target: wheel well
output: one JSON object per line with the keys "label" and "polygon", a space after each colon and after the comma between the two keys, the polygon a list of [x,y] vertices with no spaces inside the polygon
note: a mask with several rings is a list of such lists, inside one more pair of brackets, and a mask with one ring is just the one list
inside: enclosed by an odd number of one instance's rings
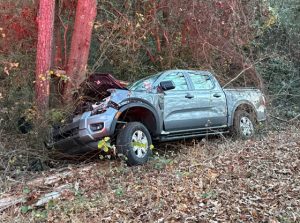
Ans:
{"label": "wheel well", "polygon": [[133,122],[135,121],[140,122],[145,125],[145,126],[149,131],[151,135],[155,135],[157,123],[156,124],[156,120],[153,114],[149,109],[142,107],[132,107],[123,111],[118,120],[119,121],[129,122]]}
{"label": "wheel well", "polygon": [[255,120],[257,120],[255,109],[250,105],[245,103],[240,105],[236,108],[236,109],[234,113],[234,117],[235,116],[237,111],[245,111],[249,113],[250,114],[254,115]]}

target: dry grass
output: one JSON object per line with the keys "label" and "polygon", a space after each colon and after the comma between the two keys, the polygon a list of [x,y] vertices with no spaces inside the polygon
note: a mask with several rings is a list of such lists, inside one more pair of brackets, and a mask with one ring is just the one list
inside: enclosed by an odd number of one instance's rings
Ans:
{"label": "dry grass", "polygon": [[[0,215],[0,222],[39,222],[43,221],[54,222],[174,222],[300,222],[300,160],[300,131],[299,126],[290,128],[280,132],[270,132],[256,140],[244,141],[233,141],[229,139],[211,139],[199,141],[191,141],[179,144],[175,143],[160,145],[159,155],[145,166],[133,167],[127,167],[122,161],[101,161],[83,165],[72,165],[62,170],[53,170],[39,174],[45,177],[55,174],[61,176],[54,184],[37,183],[27,183],[17,184],[9,190],[10,194],[24,194],[24,188],[28,187],[28,201],[23,207],[33,206],[40,195],[49,192],[54,188],[66,184],[72,187],[68,190],[64,191],[60,199],[50,202],[41,208],[34,208],[25,214],[20,213],[20,205],[7,210]],[[64,175],[67,172],[71,174]]]}

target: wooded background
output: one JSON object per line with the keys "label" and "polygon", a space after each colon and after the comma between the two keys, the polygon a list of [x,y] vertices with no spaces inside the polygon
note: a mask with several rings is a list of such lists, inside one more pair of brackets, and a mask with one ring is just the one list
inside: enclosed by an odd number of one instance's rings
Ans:
{"label": "wooded background", "polygon": [[90,74],[96,72],[108,72],[123,80],[130,81],[167,69],[195,69],[212,71],[223,85],[238,77],[230,86],[255,86],[263,90],[268,97],[269,111],[274,117],[287,120],[296,117],[300,112],[300,3],[296,0],[182,0],[127,0],[123,1],[111,0],[88,0],[58,0],[54,1],[40,0],[5,1],[0,0],[0,122],[2,138],[15,137],[20,133],[20,118],[25,118],[35,129],[25,136],[26,146],[32,148],[39,148],[48,125],[58,121],[63,123],[67,104],[72,104],[72,93],[78,90],[80,83]]}

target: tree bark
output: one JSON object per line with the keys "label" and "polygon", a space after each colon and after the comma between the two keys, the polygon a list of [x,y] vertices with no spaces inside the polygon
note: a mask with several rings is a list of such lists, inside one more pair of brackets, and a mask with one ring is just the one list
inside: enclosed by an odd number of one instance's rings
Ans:
{"label": "tree bark", "polygon": [[40,0],[39,5],[39,9],[37,21],[38,23],[38,41],[37,45],[36,68],[36,80],[35,85],[36,103],[40,111],[44,111],[48,109],[49,103],[50,79],[50,73],[49,71],[51,67],[52,61],[52,54],[53,32],[54,21],[55,7],[55,0]]}
{"label": "tree bark", "polygon": [[78,0],[76,11],[74,29],[72,37],[70,52],[67,67],[67,74],[69,78],[66,84],[64,92],[64,100],[66,103],[70,103],[72,99],[72,93],[78,89],[80,84],[84,81],[85,77],[88,58],[90,46],[92,30],[94,21],[96,16],[96,10],[97,4],[96,0]]}

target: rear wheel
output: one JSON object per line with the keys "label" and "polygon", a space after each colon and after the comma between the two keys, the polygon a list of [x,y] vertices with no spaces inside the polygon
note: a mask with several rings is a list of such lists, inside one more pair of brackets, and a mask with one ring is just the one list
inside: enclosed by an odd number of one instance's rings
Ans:
{"label": "rear wheel", "polygon": [[128,165],[141,165],[147,162],[152,153],[150,147],[152,143],[151,137],[149,132],[147,128],[141,123],[137,122],[129,122],[120,130],[117,139],[116,143],[118,152],[122,153],[126,158]]}
{"label": "rear wheel", "polygon": [[234,135],[241,138],[246,139],[252,138],[255,134],[255,122],[254,115],[243,110],[239,110],[235,112],[235,114],[233,126],[233,131]]}

